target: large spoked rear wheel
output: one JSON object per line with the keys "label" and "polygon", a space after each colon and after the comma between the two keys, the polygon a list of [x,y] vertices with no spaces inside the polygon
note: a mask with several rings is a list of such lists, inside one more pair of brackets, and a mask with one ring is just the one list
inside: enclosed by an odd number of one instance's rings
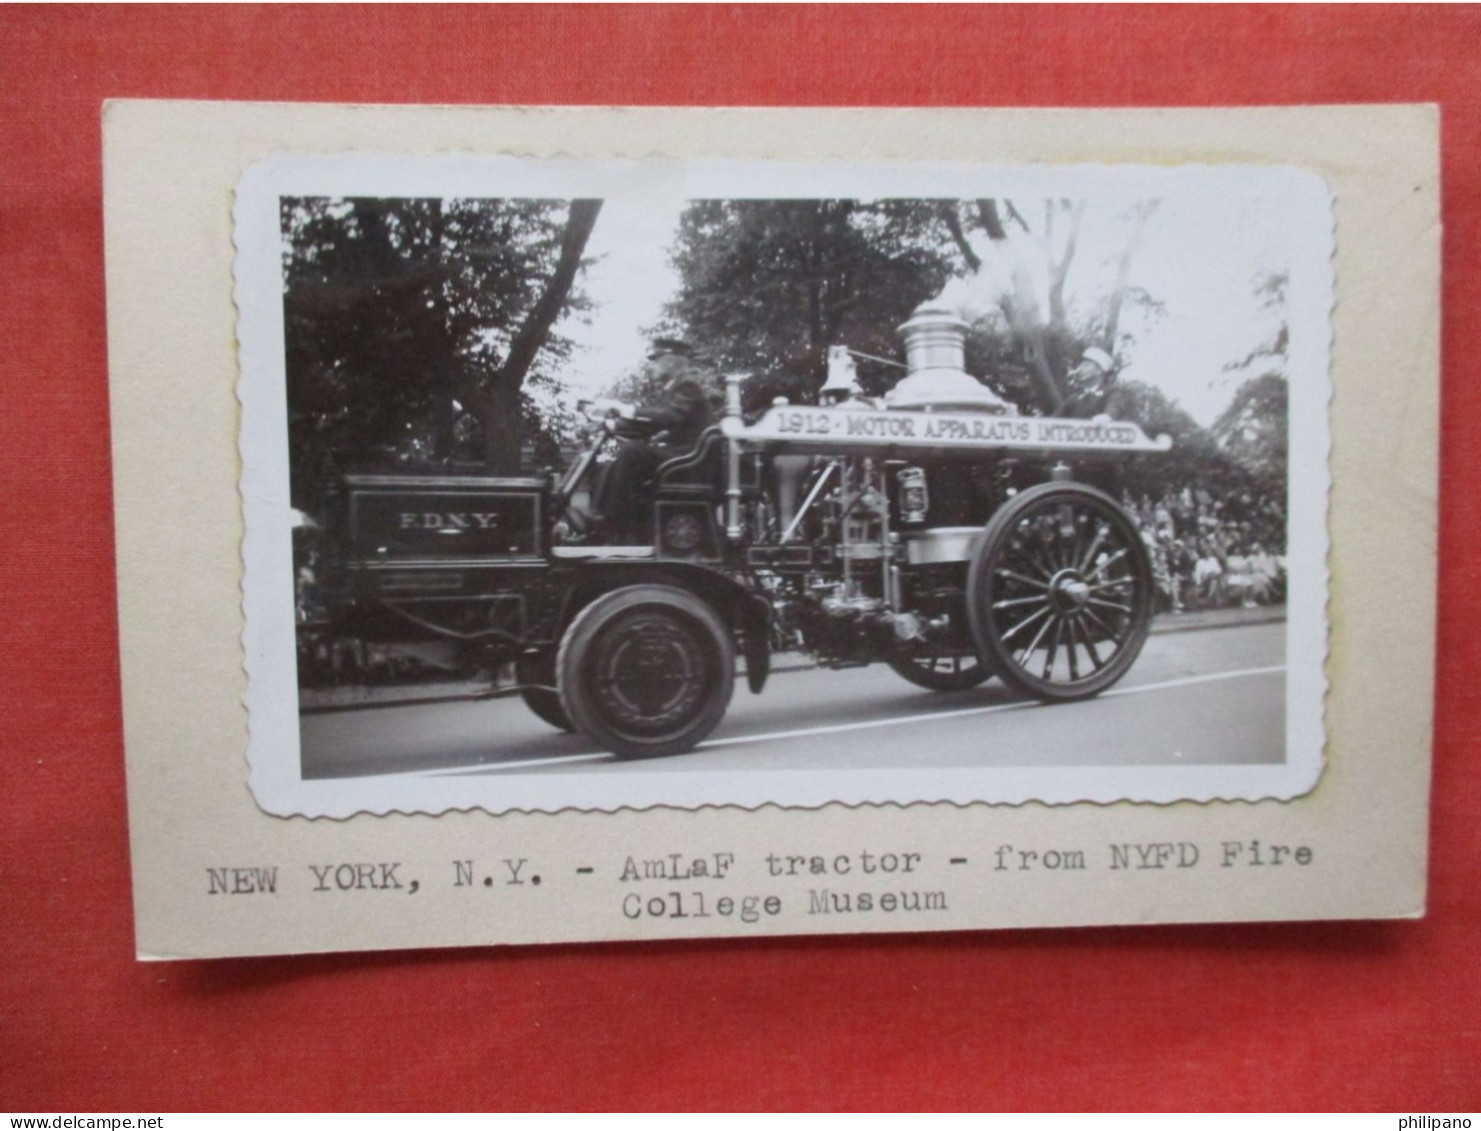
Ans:
{"label": "large spoked rear wheel", "polygon": [[935,692],[947,692],[970,689],[990,679],[994,673],[976,654],[939,654],[923,652],[890,659],[889,665],[893,671],[912,684]]}
{"label": "large spoked rear wheel", "polygon": [[728,707],[734,684],[735,654],[731,633],[707,604],[688,592],[664,586],[648,585],[619,589],[594,601],[576,616],[562,640],[557,661],[561,704],[577,729],[607,749],[625,758],[657,757],[685,752],[703,740],[718,724]]}
{"label": "large spoked rear wheel", "polygon": [[1114,500],[1099,491],[1073,483],[1049,483],[1026,490],[1002,507],[988,524],[969,571],[968,590],[971,625],[980,650],[1008,685],[1048,703],[1093,697],[1116,683],[1132,665],[1145,642],[1151,617],[1153,590],[1150,560],[1138,531]]}

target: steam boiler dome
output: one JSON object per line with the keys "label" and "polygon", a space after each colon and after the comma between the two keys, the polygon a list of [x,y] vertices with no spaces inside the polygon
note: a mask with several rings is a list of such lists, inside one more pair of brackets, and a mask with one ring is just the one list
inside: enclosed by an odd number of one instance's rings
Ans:
{"label": "steam boiler dome", "polygon": [[908,373],[884,399],[888,408],[919,410],[926,409],[979,411],[1000,414],[1014,414],[1013,407],[966,372],[964,366],[964,345],[967,326],[955,309],[939,302],[928,302],[918,306],[908,321],[899,327],[906,348]]}

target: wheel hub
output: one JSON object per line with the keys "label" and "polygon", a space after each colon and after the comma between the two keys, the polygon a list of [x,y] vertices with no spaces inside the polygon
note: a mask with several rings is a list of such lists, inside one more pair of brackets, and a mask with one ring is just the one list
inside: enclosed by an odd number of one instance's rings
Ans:
{"label": "wheel hub", "polygon": [[1063,570],[1050,581],[1049,595],[1050,601],[1055,611],[1063,615],[1071,615],[1079,613],[1088,603],[1090,596],[1090,586],[1077,570]]}
{"label": "wheel hub", "polygon": [[663,618],[645,619],[627,625],[608,648],[603,667],[603,697],[613,715],[627,725],[643,729],[668,725],[691,709],[703,686],[703,666],[683,632]]}

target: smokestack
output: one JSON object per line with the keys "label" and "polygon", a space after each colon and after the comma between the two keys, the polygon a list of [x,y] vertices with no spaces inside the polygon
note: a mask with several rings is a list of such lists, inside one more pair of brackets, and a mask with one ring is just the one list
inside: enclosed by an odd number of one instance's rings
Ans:
{"label": "smokestack", "polygon": [[1015,409],[964,370],[964,345],[967,326],[954,308],[936,298],[917,307],[908,321],[899,327],[906,348],[908,373],[885,398],[887,407],[901,409],[933,409],[978,411],[1011,415]]}

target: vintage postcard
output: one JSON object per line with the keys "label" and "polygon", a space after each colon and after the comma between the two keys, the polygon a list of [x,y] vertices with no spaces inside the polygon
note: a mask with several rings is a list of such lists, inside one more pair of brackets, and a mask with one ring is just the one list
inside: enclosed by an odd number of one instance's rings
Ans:
{"label": "vintage postcard", "polygon": [[1321,179],[1290,166],[1014,167],[893,163],[587,162],[357,155],[273,157],[246,170],[235,202],[252,784],[262,806],[278,814],[784,804],[1289,798],[1314,786],[1322,764],[1332,207]]}
{"label": "vintage postcard", "polygon": [[[118,103],[106,114],[110,293],[128,754],[141,954],[152,957],[462,943],[1416,913],[1422,906],[1433,570],[1438,168],[1433,115],[1424,108],[1022,114],[454,110]],[[1385,411],[1397,354],[1407,380],[1402,414]],[[1378,626],[1390,633],[1383,659],[1355,646]],[[1397,523],[1378,570],[1369,559],[1383,522]],[[1382,703],[1387,736],[1354,725]],[[1378,301],[1374,279],[1409,282]],[[1402,563],[1405,593],[1383,590]]]}

